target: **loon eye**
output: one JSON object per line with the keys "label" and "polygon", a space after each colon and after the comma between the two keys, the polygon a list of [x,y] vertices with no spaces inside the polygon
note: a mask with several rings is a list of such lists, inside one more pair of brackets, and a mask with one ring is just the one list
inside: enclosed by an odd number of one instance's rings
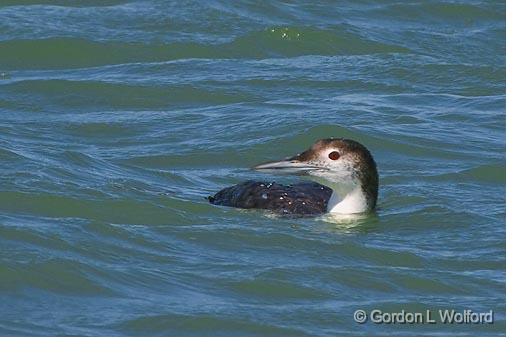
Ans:
{"label": "loon eye", "polygon": [[332,160],[336,160],[340,158],[340,154],[336,151],[333,151],[329,153],[328,157]]}

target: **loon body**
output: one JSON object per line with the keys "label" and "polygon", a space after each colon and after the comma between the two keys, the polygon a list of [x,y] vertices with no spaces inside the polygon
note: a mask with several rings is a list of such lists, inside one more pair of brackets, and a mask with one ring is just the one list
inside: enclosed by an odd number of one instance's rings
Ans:
{"label": "loon body", "polygon": [[312,182],[302,183],[291,185],[283,185],[275,183],[268,183],[253,181],[248,181],[223,189],[210,199],[211,203],[219,205],[243,208],[248,208],[268,209],[285,214],[320,214],[326,212],[328,202],[332,194],[332,189],[317,183]]}
{"label": "loon body", "polygon": [[307,215],[316,215],[328,212],[332,213],[347,214],[362,213],[371,211],[375,208],[378,194],[378,175],[375,161],[366,147],[355,141],[347,139],[335,139],[331,138],[319,140],[307,150],[295,156],[279,161],[270,162],[258,165],[253,169],[293,173],[306,174],[319,182],[306,182],[290,185],[283,185],[275,183],[248,181],[223,189],[208,199],[212,204],[250,209],[265,209],[282,214]]}

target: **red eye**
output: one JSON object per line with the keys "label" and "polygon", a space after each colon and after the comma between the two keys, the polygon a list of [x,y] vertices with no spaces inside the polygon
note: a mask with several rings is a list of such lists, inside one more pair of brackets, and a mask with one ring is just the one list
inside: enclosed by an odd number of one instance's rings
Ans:
{"label": "red eye", "polygon": [[328,157],[332,160],[336,160],[340,158],[340,154],[336,151],[332,151],[334,152],[329,153]]}

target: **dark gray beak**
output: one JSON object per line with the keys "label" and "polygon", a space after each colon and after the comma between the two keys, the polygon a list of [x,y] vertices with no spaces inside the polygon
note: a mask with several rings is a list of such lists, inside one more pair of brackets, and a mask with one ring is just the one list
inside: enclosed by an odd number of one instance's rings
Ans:
{"label": "dark gray beak", "polygon": [[279,173],[297,174],[304,173],[314,170],[321,170],[325,168],[314,165],[304,161],[296,160],[297,156],[290,158],[284,160],[278,161],[269,162],[258,165],[252,168],[256,170],[267,171],[271,171]]}

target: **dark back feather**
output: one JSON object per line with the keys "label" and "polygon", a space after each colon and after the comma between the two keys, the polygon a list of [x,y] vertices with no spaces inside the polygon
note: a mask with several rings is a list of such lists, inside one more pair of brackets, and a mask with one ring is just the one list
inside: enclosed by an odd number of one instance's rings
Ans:
{"label": "dark back feather", "polygon": [[267,209],[282,214],[289,214],[310,215],[321,214],[327,212],[327,205],[333,190],[321,184],[313,182],[305,182],[292,185],[286,185],[253,181],[248,181],[226,188],[220,191],[213,196],[208,198],[211,204],[250,209],[254,208],[263,209]]}

